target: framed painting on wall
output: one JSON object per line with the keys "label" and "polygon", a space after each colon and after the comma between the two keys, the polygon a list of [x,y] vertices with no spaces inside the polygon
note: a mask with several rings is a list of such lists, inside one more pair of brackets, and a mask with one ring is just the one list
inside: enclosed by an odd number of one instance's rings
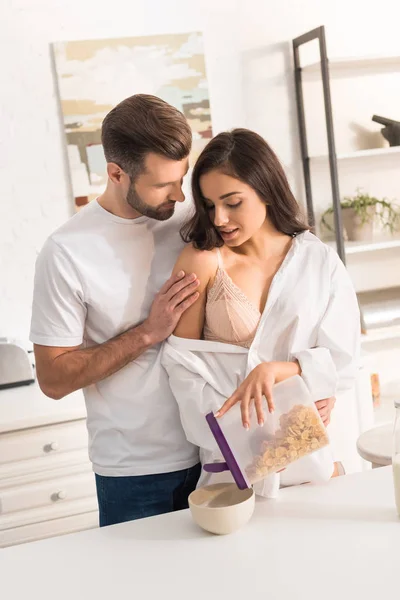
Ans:
{"label": "framed painting on wall", "polygon": [[124,99],[137,93],[155,94],[177,108],[187,117],[193,133],[193,147],[190,159],[192,164],[212,135],[211,117],[204,57],[202,34],[198,32],[184,34],[63,42],[53,44],[60,100],[67,146],[70,175],[75,204],[78,209],[97,197],[104,189],[107,181],[106,164],[101,144],[101,126],[103,118],[114,106]]}

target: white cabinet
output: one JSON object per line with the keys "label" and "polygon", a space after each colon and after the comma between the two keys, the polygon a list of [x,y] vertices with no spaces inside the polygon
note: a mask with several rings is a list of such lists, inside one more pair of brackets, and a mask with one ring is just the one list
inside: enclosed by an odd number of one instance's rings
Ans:
{"label": "white cabinet", "polygon": [[11,545],[96,527],[98,522],[95,480],[88,457],[87,445],[86,414],[82,392],[77,392],[59,401],[50,400],[42,394],[37,384],[0,391],[0,547]]}
{"label": "white cabinet", "polygon": [[44,457],[51,454],[57,454],[87,447],[87,433],[84,420],[78,420],[67,423],[64,423],[19,431],[15,431],[8,433],[2,433],[0,440],[0,475],[2,466],[14,462]]}

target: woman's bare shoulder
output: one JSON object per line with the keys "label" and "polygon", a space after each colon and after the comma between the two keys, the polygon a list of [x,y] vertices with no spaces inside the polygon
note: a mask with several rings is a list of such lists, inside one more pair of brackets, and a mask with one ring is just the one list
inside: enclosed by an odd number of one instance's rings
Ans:
{"label": "woman's bare shoulder", "polygon": [[194,272],[200,280],[204,281],[205,279],[209,279],[214,276],[218,263],[217,253],[216,249],[208,251],[206,250],[198,250],[191,244],[187,244],[181,252],[174,269],[174,273],[182,270],[188,273]]}

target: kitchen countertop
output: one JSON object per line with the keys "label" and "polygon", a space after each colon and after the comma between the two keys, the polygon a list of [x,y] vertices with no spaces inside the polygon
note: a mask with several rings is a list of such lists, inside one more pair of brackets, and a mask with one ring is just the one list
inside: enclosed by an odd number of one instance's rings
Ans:
{"label": "kitchen countertop", "polygon": [[41,391],[37,381],[35,383],[18,387],[0,390],[0,433],[10,431],[60,422],[70,420],[86,418],[86,410],[82,391],[80,390],[71,394],[60,400],[53,400],[45,396]]}
{"label": "kitchen countertop", "polygon": [[328,484],[298,486],[282,490],[278,500],[257,500],[254,517],[247,526],[233,535],[222,537],[213,536],[202,531],[192,521],[189,511],[180,512],[4,549],[0,552],[1,594],[8,600],[25,600],[30,597],[45,600],[108,600],[112,598],[139,598],[146,600],[174,598],[178,600],[268,598],[275,600],[376,600],[380,597],[395,598],[399,586],[398,569],[398,553],[400,545],[400,523],[395,509],[391,467],[386,467],[331,480]]}

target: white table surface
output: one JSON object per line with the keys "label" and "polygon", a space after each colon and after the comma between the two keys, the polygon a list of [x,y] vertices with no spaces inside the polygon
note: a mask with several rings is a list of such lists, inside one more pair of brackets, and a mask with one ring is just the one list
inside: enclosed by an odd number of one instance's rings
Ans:
{"label": "white table surface", "polygon": [[31,598],[43,600],[102,600],[136,598],[143,600],[180,599],[200,600],[210,599],[231,600],[251,598],[277,600],[373,600],[398,598],[400,588],[399,571],[400,523],[395,510],[391,468],[387,467],[335,479],[322,486],[300,486],[283,490],[278,500],[259,500],[251,523],[237,533],[224,537],[212,536],[197,528],[186,511],[4,549],[0,554],[0,594],[8,600],[25,600]]}
{"label": "white table surface", "polygon": [[0,390],[0,432],[10,431],[60,422],[67,420],[81,419],[86,417],[86,410],[82,391],[80,390],[71,394],[60,400],[54,400],[47,397],[42,393],[37,382],[29,385]]}

